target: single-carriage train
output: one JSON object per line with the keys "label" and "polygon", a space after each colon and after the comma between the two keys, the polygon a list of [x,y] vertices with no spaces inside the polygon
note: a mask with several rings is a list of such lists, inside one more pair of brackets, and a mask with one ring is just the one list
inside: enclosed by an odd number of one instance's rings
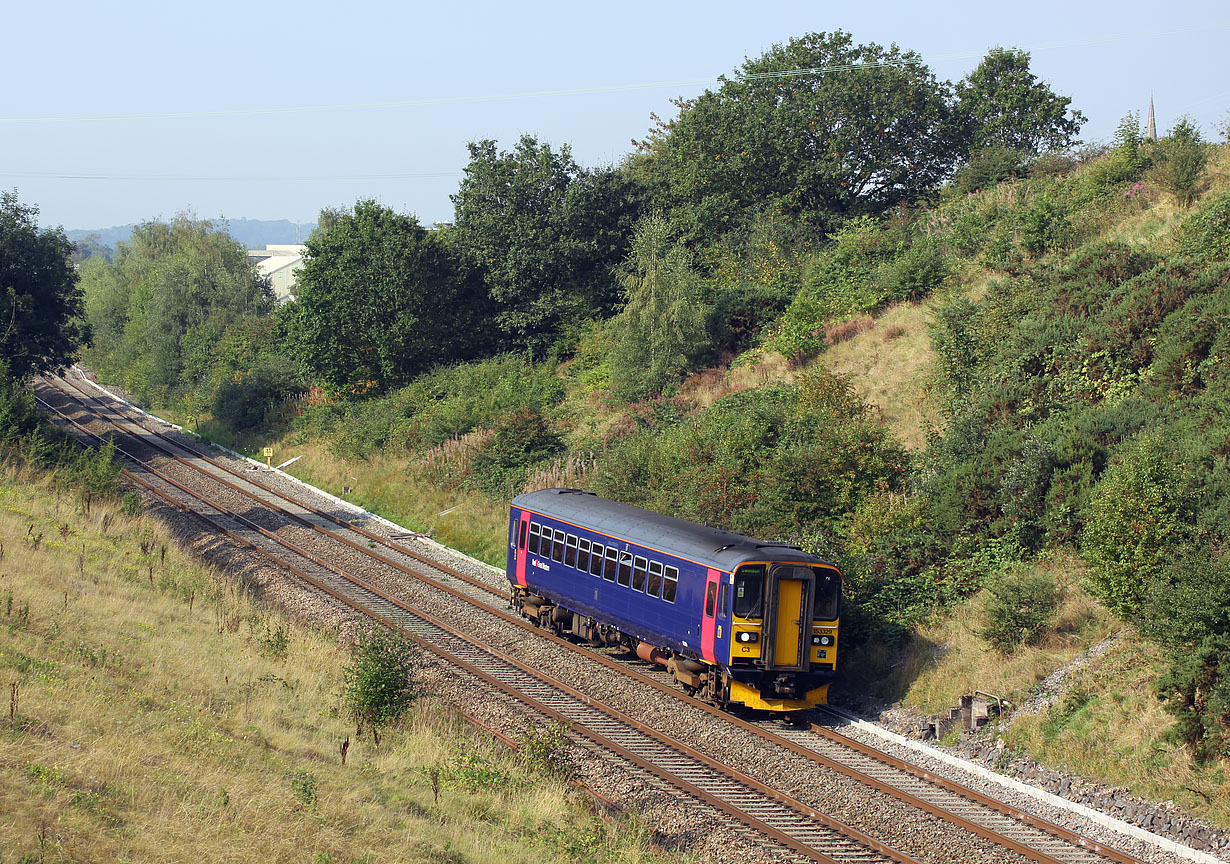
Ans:
{"label": "single-carriage train", "polygon": [[512,603],[523,615],[560,634],[570,634],[596,645],[624,645],[645,660],[665,666],[685,689],[720,705],[739,705],[775,711],[799,710],[826,703],[828,686],[835,673],[841,574],[833,565],[792,546],[767,542],[628,506],[575,489],[548,489],[518,495],[511,504],[507,576],[512,586]]}

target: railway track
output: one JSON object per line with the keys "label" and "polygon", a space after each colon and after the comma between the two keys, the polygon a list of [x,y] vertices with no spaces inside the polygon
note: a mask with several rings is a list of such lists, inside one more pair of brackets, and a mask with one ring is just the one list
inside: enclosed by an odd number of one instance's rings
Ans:
{"label": "railway track", "polygon": [[[355,550],[403,574],[523,630],[534,630],[543,638],[736,727],[809,762],[838,773],[1034,861],[1089,864],[1108,860],[1128,864],[1136,859],[859,743],[817,724],[807,729],[786,729],[728,714],[681,692],[664,675],[644,671],[536,628],[494,604],[505,595],[492,585],[411,550],[383,536],[292,497],[172,439],[67,381],[47,383],[83,410],[92,411],[149,448],[196,472],[204,471],[212,482],[280,512],[282,518]],[[746,775],[719,781],[724,766],[697,750],[688,755],[690,767],[680,766],[680,748],[692,750],[675,739],[623,737],[634,733],[608,727],[612,723],[638,723],[630,717],[594,716],[595,698],[550,681],[512,657],[474,643],[473,638],[440,630],[450,626],[372,586],[356,587],[362,580],[338,570],[317,554],[299,550],[326,575],[300,577],[348,605],[413,635],[425,647],[434,645],[448,655],[448,660],[500,689],[497,674],[484,663],[518,670],[507,687],[533,702],[533,709],[566,725],[591,742],[632,762],[645,747],[659,759],[651,774],[705,801],[803,855],[819,851],[807,833],[819,826],[840,832],[846,826],[825,826],[822,814],[803,802],[784,796]],[[812,860],[895,860],[892,850],[854,831],[861,852],[889,858],[816,858]],[[757,809],[768,804],[739,805],[749,789],[787,811],[762,820]],[[539,699],[544,689],[561,694],[562,704]],[[276,540],[271,530],[250,521],[249,528]],[[639,736],[653,731],[632,727]],[[367,592],[360,600],[352,594]]]}

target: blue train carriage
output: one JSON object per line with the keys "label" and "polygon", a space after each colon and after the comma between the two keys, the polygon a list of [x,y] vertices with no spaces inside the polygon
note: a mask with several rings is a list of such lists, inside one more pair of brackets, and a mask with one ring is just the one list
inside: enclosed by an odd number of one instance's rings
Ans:
{"label": "blue train carriage", "polygon": [[512,589],[511,602],[524,616],[561,635],[570,634],[596,645],[621,645],[648,661],[664,665],[685,689],[722,706],[733,704],[774,711],[800,710],[824,703],[836,668],[841,574],[835,566],[792,546],[766,542],[622,504],[576,489],[547,489],[518,495],[511,503],[507,573]]}

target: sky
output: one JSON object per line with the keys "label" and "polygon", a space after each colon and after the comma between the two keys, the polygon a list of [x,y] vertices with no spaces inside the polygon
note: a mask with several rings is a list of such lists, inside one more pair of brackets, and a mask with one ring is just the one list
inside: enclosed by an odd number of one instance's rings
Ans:
{"label": "sky", "polygon": [[0,189],[16,189],[21,202],[39,207],[41,225],[87,230],[168,217],[187,210],[203,218],[315,220],[318,211],[372,197],[427,224],[450,220],[470,141],[491,138],[508,150],[526,132],[557,147],[568,143],[577,162],[590,167],[618,163],[651,126],[651,113],[672,116],[671,98],[696,96],[771,47],[805,33],[845,30],[859,43],[893,44],[919,53],[939,78],[957,82],[995,46],[1030,50],[1033,72],[1087,116],[1083,141],[1109,141],[1125,113],[1146,110],[1152,92],[1160,133],[1187,113],[1213,141],[1230,116],[1230,11],[1218,0],[1088,2],[1037,0],[1027,3],[807,2],[486,2],[258,2],[8,2],[2,8],[4,85],[0,94]]}

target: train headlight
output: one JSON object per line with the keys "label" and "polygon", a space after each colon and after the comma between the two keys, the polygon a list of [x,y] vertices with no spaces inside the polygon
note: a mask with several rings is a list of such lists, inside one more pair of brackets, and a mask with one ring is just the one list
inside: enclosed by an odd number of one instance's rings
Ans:
{"label": "train headlight", "polygon": [[832,636],[826,635],[812,634],[811,641],[813,645],[824,646],[831,646],[833,642]]}
{"label": "train headlight", "polygon": [[754,643],[759,641],[759,634],[754,632],[746,631],[739,631],[736,636],[736,640],[741,643]]}

